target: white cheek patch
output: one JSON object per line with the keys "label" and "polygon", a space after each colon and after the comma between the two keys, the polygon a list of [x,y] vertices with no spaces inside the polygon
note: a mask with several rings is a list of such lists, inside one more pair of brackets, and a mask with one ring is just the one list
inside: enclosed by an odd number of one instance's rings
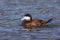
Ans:
{"label": "white cheek patch", "polygon": [[30,17],[26,17],[28,16],[24,17],[20,20],[30,20]]}

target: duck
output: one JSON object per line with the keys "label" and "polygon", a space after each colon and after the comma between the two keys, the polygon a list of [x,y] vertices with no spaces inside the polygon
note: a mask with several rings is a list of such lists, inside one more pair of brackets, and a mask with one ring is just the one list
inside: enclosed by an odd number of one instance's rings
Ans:
{"label": "duck", "polygon": [[22,19],[21,17],[22,25],[26,30],[27,31],[31,31],[32,28],[38,28],[44,26],[48,23],[52,21],[53,18],[47,19],[49,20],[45,20],[34,18],[32,18],[32,15],[27,13],[27,15],[26,13]]}

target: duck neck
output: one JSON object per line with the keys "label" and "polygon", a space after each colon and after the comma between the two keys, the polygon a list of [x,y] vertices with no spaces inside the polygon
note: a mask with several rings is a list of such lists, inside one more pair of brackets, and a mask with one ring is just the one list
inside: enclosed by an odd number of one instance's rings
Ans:
{"label": "duck neck", "polygon": [[32,21],[32,17],[30,17],[30,21]]}

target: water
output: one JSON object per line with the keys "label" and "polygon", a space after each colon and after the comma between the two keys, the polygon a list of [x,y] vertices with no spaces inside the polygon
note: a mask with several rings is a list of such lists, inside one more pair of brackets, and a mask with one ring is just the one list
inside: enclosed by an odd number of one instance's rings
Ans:
{"label": "water", "polygon": [[[59,12],[60,8],[60,0],[0,0],[0,40],[60,40],[60,10]],[[33,28],[31,32],[26,32],[23,27],[24,26],[19,25],[21,24],[21,20],[18,18],[22,18],[23,17],[25,13],[30,13],[31,14],[33,18],[37,18],[45,20],[49,20],[47,19],[54,17],[54,19],[52,20],[53,21],[48,24],[47,25],[47,26],[40,28]]]}

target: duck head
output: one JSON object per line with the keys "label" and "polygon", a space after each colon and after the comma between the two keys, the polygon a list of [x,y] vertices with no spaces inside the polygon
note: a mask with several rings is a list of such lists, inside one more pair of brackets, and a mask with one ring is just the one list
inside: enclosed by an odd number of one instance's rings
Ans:
{"label": "duck head", "polygon": [[32,20],[32,16],[29,14],[25,14],[23,18],[22,17],[21,21],[27,20],[25,21],[31,21]]}

